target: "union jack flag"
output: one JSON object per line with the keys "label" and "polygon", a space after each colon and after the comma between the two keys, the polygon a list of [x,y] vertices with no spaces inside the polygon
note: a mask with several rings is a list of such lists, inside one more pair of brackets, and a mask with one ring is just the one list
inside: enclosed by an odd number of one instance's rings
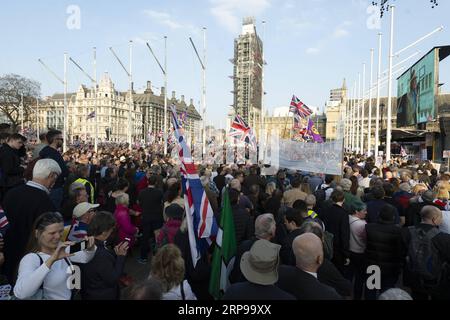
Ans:
{"label": "union jack flag", "polygon": [[256,138],[251,128],[240,115],[236,115],[232,124],[231,125],[229,136],[234,138],[239,139],[243,142],[250,144],[253,149],[256,150],[257,148]]}
{"label": "union jack flag", "polygon": [[291,112],[296,116],[298,116],[302,118],[305,118],[313,114],[313,111],[296,97],[297,96],[293,95],[290,105],[289,112]]}
{"label": "union jack flag", "polygon": [[218,226],[211,206],[199,178],[191,154],[190,149],[184,136],[184,131],[178,119],[175,106],[171,105],[171,114],[175,136],[180,146],[179,154],[179,158],[181,162],[180,169],[182,176],[182,182],[186,214],[186,218],[188,229],[189,240],[193,265],[195,267],[197,262],[206,251],[212,242],[216,238],[218,230]]}
{"label": "union jack flag", "polygon": [[7,218],[2,208],[0,206],[0,233],[4,235],[6,231],[9,227],[9,223]]}
{"label": "union jack flag", "polygon": [[88,225],[85,223],[74,219],[72,222],[69,233],[67,237],[67,241],[79,242],[84,240],[84,239],[87,235],[87,231]]}

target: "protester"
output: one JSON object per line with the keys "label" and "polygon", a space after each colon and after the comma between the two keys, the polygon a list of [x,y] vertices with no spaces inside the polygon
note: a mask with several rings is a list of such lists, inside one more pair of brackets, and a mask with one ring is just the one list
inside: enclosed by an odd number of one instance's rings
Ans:
{"label": "protester", "polygon": [[123,272],[125,264],[125,260],[128,250],[130,244],[126,241],[122,242],[115,246],[113,251],[107,248],[106,244],[115,229],[116,222],[111,213],[105,212],[98,212],[92,219],[88,229],[88,235],[94,237],[97,249],[92,260],[82,266],[81,296],[83,300],[116,300],[120,298],[120,293],[119,280]]}
{"label": "protester", "polygon": [[[70,300],[72,294],[67,284],[67,278],[75,272],[72,262],[81,263],[87,263],[94,257],[96,250],[93,237],[85,238],[87,242],[85,250],[79,251],[73,254],[69,254],[69,246],[73,243],[69,242],[61,242],[61,237],[64,226],[62,216],[56,212],[47,212],[38,217],[35,222],[32,230],[27,254],[21,259],[18,274],[18,278],[14,288],[14,295],[19,299],[46,300]],[[68,273],[67,270],[72,270],[72,273]]]}
{"label": "protester", "polygon": [[223,297],[223,300],[295,300],[295,297],[275,286],[275,284],[278,280],[278,269],[280,260],[279,255],[280,246],[264,239],[260,239],[255,242],[249,251],[245,252],[240,260],[240,269],[247,281],[237,283],[230,286]]}
{"label": "protester", "polygon": [[20,260],[25,253],[26,246],[32,230],[33,222],[43,213],[56,210],[49,196],[50,191],[61,173],[58,163],[51,159],[42,159],[37,161],[33,169],[33,180],[29,181],[25,184],[11,190],[4,199],[3,205],[10,227],[4,238],[5,242],[5,262],[3,271],[11,283],[15,283],[17,268]]}
{"label": "protester", "polygon": [[167,244],[160,249],[153,258],[151,268],[150,277],[158,279],[161,283],[163,288],[163,296],[162,300],[196,300],[196,297],[192,291],[190,286],[187,280],[184,280],[185,276],[184,260],[178,247],[172,244]]}
{"label": "protester", "polygon": [[315,234],[309,233],[305,233],[295,238],[293,245],[293,249],[296,259],[296,266],[280,266],[279,271],[279,277],[277,286],[283,290],[293,295],[299,300],[339,300],[343,298],[332,288],[319,282],[317,278],[317,272],[320,266],[323,262],[323,252],[322,241]]}
{"label": "protester", "polygon": [[60,167],[61,172],[52,189],[51,188],[50,197],[56,209],[60,210],[62,204],[63,198],[63,188],[65,179],[68,175],[69,172],[64,160],[58,150],[63,146],[64,140],[63,136],[61,131],[55,130],[48,131],[46,136],[48,145],[43,148],[39,154],[40,158],[45,159],[52,159],[57,162]]}

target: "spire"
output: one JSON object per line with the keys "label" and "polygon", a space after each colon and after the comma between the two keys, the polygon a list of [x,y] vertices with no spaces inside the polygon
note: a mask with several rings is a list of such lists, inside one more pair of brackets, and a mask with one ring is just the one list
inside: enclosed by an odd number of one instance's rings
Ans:
{"label": "spire", "polygon": [[344,77],[343,82],[342,89],[347,89],[346,84],[346,80]]}

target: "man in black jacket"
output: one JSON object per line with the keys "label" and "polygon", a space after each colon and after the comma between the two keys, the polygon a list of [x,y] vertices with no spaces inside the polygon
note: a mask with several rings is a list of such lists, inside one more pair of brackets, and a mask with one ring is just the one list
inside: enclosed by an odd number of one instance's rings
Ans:
{"label": "man in black jacket", "polygon": [[234,189],[230,189],[229,194],[230,202],[233,214],[234,225],[235,227],[236,243],[238,247],[244,240],[248,240],[253,236],[254,232],[254,223],[252,218],[248,212],[240,207],[239,204],[240,192]]}
{"label": "man in black jacket", "polygon": [[69,173],[69,171],[58,149],[63,146],[64,139],[61,131],[55,130],[50,130],[47,134],[47,140],[49,145],[43,148],[39,154],[42,159],[52,159],[57,162],[61,169],[61,173],[51,191],[50,197],[55,207],[58,212],[61,208],[63,199],[63,190],[64,182]]}
{"label": "man in black jacket", "polygon": [[[402,230],[399,226],[395,224],[396,208],[388,204],[380,209],[378,222],[366,224],[366,248],[365,252],[367,265],[376,265],[380,267],[381,275],[381,292],[395,287],[404,264],[406,249],[402,239]],[[376,300],[376,290],[370,290],[366,287],[366,299]]]}
{"label": "man in black jacket", "polygon": [[143,263],[147,263],[149,251],[149,242],[153,238],[154,240],[154,231],[159,229],[163,224],[163,191],[156,187],[157,183],[157,175],[151,175],[148,179],[148,188],[141,191],[138,196],[138,203],[142,208],[142,230],[143,234],[142,239],[140,257],[137,262]]}
{"label": "man in black jacket", "polygon": [[8,192],[4,200],[3,207],[7,218],[10,224],[10,227],[5,236],[5,258],[4,273],[9,279],[11,283],[15,283],[15,277],[20,259],[24,256],[27,243],[31,235],[32,226],[36,218],[46,212],[55,211],[54,206],[49,197],[50,190],[61,172],[60,168],[56,162],[51,159],[42,159],[37,161],[33,170],[33,180]]}
{"label": "man in black jacket", "polygon": [[26,141],[25,137],[17,133],[8,137],[7,142],[3,144],[0,148],[0,201],[9,190],[23,183],[24,182],[23,175],[24,169],[21,165],[18,151],[23,147]]}
{"label": "man in black jacket", "polygon": [[323,261],[323,250],[322,241],[314,234],[310,233],[306,233],[295,238],[293,245],[293,249],[296,259],[296,266],[281,266],[279,269],[279,278],[277,286],[283,290],[293,295],[299,300],[341,300],[342,298],[334,289],[320,282],[317,278],[317,272]]}
{"label": "man in black jacket", "polygon": [[304,204],[303,208],[299,207],[294,209],[295,208],[287,208],[284,217],[284,222],[287,229],[289,233],[287,234],[285,238],[282,242],[282,246],[280,251],[280,255],[282,263],[288,265],[295,265],[295,257],[292,248],[292,244],[294,240],[300,233],[300,228],[303,222],[302,212],[306,214],[306,204]]}
{"label": "man in black jacket", "polygon": [[94,236],[97,248],[94,258],[88,263],[81,266],[81,285],[81,294],[83,300],[118,300],[120,296],[119,279],[123,273],[127,251],[129,246],[128,242],[123,242],[114,247],[114,252],[104,245],[113,232],[115,227],[116,221],[110,212],[97,212],[93,218],[89,226],[88,232],[89,236]]}
{"label": "man in black jacket", "polygon": [[[448,266],[450,265],[450,235],[439,231],[439,226],[442,222],[442,211],[432,205],[428,205],[423,207],[420,213],[422,220],[420,224],[415,227],[410,227],[404,230],[404,240],[408,249],[407,260],[404,276],[404,283],[412,288],[412,296],[414,300],[428,300],[429,296],[435,299],[450,299],[450,271]],[[427,250],[430,255],[427,257]]]}
{"label": "man in black jacket", "polygon": [[321,212],[321,218],[325,225],[326,230],[334,235],[333,240],[333,252],[334,252],[332,261],[343,275],[347,274],[347,267],[349,264],[349,242],[350,238],[349,215],[347,211],[343,208],[344,198],[345,197],[343,192],[339,190],[336,190],[330,195],[333,202],[332,206]]}

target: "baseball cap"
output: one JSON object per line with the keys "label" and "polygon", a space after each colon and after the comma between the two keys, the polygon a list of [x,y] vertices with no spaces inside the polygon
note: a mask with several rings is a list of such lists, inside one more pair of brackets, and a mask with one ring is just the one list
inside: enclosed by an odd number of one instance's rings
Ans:
{"label": "baseball cap", "polygon": [[80,218],[91,209],[96,208],[100,206],[99,204],[91,204],[87,202],[82,202],[84,203],[80,203],[74,208],[73,212],[73,216],[77,218],[78,219]]}

